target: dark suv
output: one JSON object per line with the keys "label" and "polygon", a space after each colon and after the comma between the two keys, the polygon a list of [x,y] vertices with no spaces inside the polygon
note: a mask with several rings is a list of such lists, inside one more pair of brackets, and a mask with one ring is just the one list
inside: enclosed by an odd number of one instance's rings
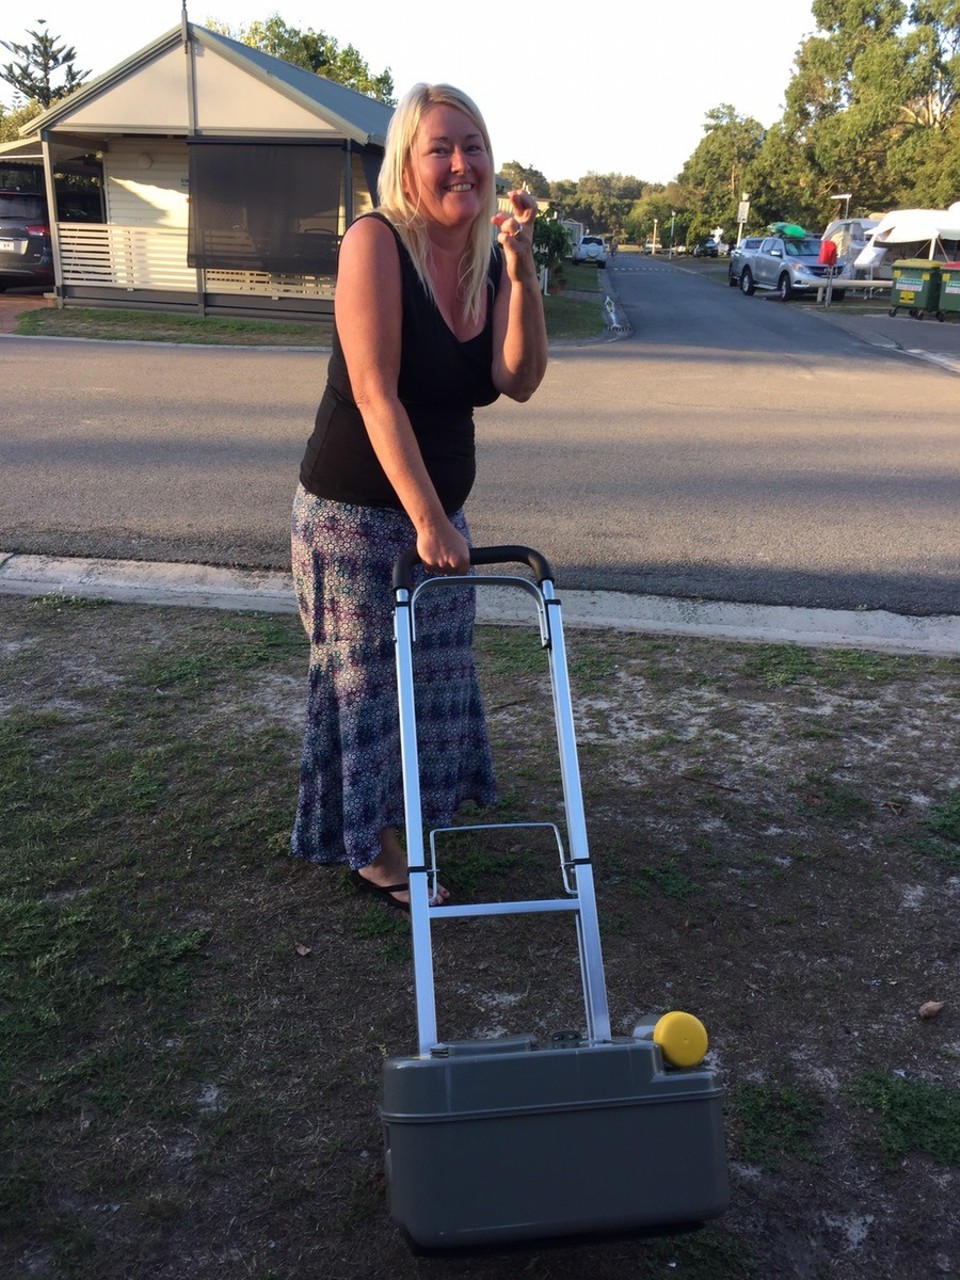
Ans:
{"label": "dark suv", "polygon": [[0,189],[0,291],[13,286],[52,283],[54,279],[49,222],[45,197],[40,193]]}

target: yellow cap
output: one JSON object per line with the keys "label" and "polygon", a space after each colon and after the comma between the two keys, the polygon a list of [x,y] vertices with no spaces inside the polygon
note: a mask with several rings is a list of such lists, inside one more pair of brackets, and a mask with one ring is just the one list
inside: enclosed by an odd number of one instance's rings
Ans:
{"label": "yellow cap", "polygon": [[704,1058],[708,1049],[708,1035],[703,1023],[693,1015],[682,1011],[673,1011],[662,1016],[654,1027],[653,1040],[661,1049],[664,1059],[672,1066],[686,1068],[697,1066]]}

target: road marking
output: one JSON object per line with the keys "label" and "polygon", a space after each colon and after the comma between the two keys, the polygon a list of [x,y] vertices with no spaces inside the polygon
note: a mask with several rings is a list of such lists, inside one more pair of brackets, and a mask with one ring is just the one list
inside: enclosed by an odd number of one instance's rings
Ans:
{"label": "road marking", "polygon": [[613,269],[616,274],[625,273],[660,272],[668,272],[671,268],[665,265],[657,264],[653,264],[646,266],[631,266],[627,267],[618,265]]}

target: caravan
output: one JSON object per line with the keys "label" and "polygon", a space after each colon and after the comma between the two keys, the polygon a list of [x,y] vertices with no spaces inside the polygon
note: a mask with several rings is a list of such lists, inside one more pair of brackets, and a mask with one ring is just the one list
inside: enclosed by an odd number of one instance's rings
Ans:
{"label": "caravan", "polygon": [[865,234],[867,243],[852,263],[857,275],[867,275],[871,278],[891,278],[893,261],[904,259],[927,259],[939,261],[956,261],[960,256],[960,200],[945,210],[913,209],[891,211]]}
{"label": "caravan", "polygon": [[845,277],[855,277],[855,262],[862,251],[868,246],[870,234],[879,224],[879,220],[874,218],[842,218],[830,222],[823,233],[822,241],[832,241],[836,245],[838,261],[844,265],[839,274]]}

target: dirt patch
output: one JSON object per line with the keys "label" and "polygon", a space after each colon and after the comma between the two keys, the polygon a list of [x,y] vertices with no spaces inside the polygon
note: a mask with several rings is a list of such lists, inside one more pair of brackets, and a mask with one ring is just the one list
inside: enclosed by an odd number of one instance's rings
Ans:
{"label": "dirt patch", "polygon": [[40,294],[21,293],[14,291],[0,292],[0,334],[11,334],[17,332],[17,322],[20,315],[28,311],[52,308],[55,301]]}
{"label": "dirt patch", "polygon": [[[487,1257],[414,1259],[385,1212],[377,1095],[383,1057],[413,1050],[410,952],[403,918],[349,893],[339,874],[294,864],[286,855],[301,729],[305,644],[295,619],[2,598],[3,862],[6,1020],[21,989],[60,1026],[25,1022],[6,1058],[2,1201],[7,1219],[0,1269],[11,1276],[212,1277],[226,1273],[297,1280],[307,1277],[651,1277],[875,1280],[957,1276],[960,1050],[955,981],[960,950],[960,664],[952,661],[586,632],[568,634],[588,824],[597,873],[610,1002],[616,1033],[669,1008],[687,1008],[705,1021],[723,1094],[734,1198],[729,1214],[694,1235],[549,1247]],[[562,924],[445,924],[435,956],[443,1037],[536,1032],[583,1023],[573,942]],[[560,791],[543,660],[532,633],[483,629],[477,639],[502,795],[493,820],[557,817]],[[506,832],[489,847],[468,836],[441,854],[446,878],[461,898],[555,888],[555,856]],[[926,1001],[945,1002],[937,1017],[918,1016]]]}

